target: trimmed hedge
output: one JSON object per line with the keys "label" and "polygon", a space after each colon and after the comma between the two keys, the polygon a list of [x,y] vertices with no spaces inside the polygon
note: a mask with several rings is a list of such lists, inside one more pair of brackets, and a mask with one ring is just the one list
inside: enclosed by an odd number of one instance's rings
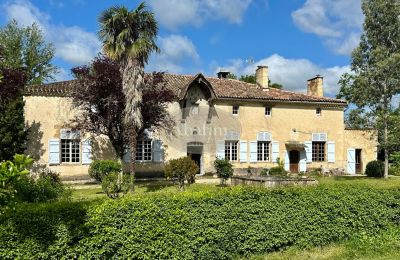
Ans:
{"label": "trimmed hedge", "polygon": [[[31,208],[19,209],[14,214],[1,218],[0,229],[0,258],[47,258],[56,256],[106,259],[110,258],[135,259],[226,259],[253,254],[261,254],[295,245],[302,247],[321,246],[334,242],[346,240],[358,234],[371,236],[381,230],[398,224],[400,209],[400,195],[399,190],[372,189],[366,186],[346,185],[337,186],[332,185],[304,188],[292,188],[268,190],[259,188],[226,188],[216,192],[206,192],[137,196],[129,196],[119,200],[109,200],[91,206],[86,214],[84,207],[62,205],[67,212],[60,213],[61,205],[51,212],[41,209]],[[55,207],[48,204],[42,207]],[[42,235],[41,229],[47,230]],[[31,231],[27,234],[24,228]]]}

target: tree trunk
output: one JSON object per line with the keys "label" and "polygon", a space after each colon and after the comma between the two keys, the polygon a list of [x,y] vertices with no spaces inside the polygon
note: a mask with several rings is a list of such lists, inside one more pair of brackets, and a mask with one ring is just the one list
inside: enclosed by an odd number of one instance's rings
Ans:
{"label": "tree trunk", "polygon": [[134,192],[135,171],[135,163],[137,148],[137,138],[136,129],[134,128],[130,131],[129,132],[129,143],[131,156],[130,169],[130,183],[129,188],[130,192]]}
{"label": "tree trunk", "polygon": [[127,59],[121,66],[122,82],[123,92],[125,96],[126,101],[124,113],[124,119],[127,131],[131,155],[130,176],[131,174],[130,183],[130,190],[132,193],[134,189],[135,167],[136,150],[137,140],[137,129],[140,129],[142,126],[142,117],[140,107],[142,100],[142,93],[144,86],[144,67],[139,60],[135,59]]}
{"label": "tree trunk", "polygon": [[389,166],[389,160],[388,141],[388,119],[389,107],[389,103],[387,93],[387,87],[385,82],[384,87],[384,98],[383,102],[384,110],[384,135],[384,165],[384,178],[386,179],[388,178]]}
{"label": "tree trunk", "polygon": [[388,122],[387,111],[385,111],[384,126],[384,145],[385,143],[384,152],[384,162],[385,166],[384,167],[384,178],[386,179],[388,178],[389,166],[389,159],[388,142]]}

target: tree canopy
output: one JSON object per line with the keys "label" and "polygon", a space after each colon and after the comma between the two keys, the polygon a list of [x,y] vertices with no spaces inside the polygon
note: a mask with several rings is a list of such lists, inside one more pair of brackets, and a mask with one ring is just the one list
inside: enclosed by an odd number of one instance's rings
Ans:
{"label": "tree canopy", "polygon": [[[242,75],[238,78],[234,73],[229,73],[227,77],[229,79],[234,79],[242,81],[247,83],[256,84],[256,76],[254,75]],[[269,87],[278,89],[282,89],[283,87],[284,86],[278,83],[271,83],[271,80],[269,80]]]}
{"label": "tree canopy", "polygon": [[[108,136],[119,158],[123,157],[126,146],[129,142],[129,130],[123,120],[123,113],[125,106],[125,97],[122,90],[122,77],[120,72],[118,63],[104,56],[99,56],[88,66],[77,67],[72,69],[73,74],[80,82],[80,87],[75,90],[73,94],[73,105],[82,112],[74,118],[72,125],[85,131],[98,135],[102,134]],[[163,80],[163,73],[155,73],[145,75],[145,87],[143,93],[143,101],[140,106],[141,113],[143,117],[143,125],[138,131],[138,135],[141,135],[145,129],[158,129],[171,126],[169,115],[167,111],[167,105],[175,99],[174,93],[169,89],[167,89]]]}
{"label": "tree canopy", "polygon": [[351,73],[347,73],[343,75],[340,81],[341,87],[338,97],[340,98],[344,97],[356,106],[360,111],[364,111],[364,115],[373,118],[373,124],[375,128],[379,130],[379,139],[381,148],[384,149],[385,157],[385,177],[388,177],[388,159],[393,140],[389,137],[395,134],[396,129],[392,128],[391,117],[393,110],[392,102],[394,97],[400,93],[400,21],[399,17],[400,11],[400,2],[397,0],[364,0],[362,3],[362,9],[365,16],[365,20],[363,26],[363,31],[359,45],[352,53]]}
{"label": "tree canopy", "polygon": [[34,23],[30,26],[24,28],[20,27],[16,21],[13,20],[0,29],[0,44],[2,47],[3,56],[0,60],[0,66],[7,68],[22,69],[25,71],[26,75],[27,84],[40,84],[48,80],[54,79],[54,75],[57,71],[57,69],[51,62],[54,56],[55,51],[54,46],[50,43],[46,43],[43,34],[38,25]]}

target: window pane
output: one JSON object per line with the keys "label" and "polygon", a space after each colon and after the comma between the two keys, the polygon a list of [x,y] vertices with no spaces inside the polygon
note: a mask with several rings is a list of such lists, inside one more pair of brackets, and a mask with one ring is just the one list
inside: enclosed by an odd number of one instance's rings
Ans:
{"label": "window pane", "polygon": [[312,145],[312,161],[318,162],[322,162],[325,161],[325,142],[313,142]]}
{"label": "window pane", "polygon": [[257,161],[269,161],[270,156],[270,152],[269,145],[270,147],[270,142],[263,141],[259,141],[258,143],[257,141]]}
{"label": "window pane", "polygon": [[72,140],[61,139],[61,162],[70,162],[71,160],[71,156],[70,158],[71,152],[71,142]]}

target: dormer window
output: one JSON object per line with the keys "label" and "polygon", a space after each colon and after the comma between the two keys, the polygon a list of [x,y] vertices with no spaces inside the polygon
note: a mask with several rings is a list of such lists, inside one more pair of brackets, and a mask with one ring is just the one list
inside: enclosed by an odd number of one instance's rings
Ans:
{"label": "dormer window", "polygon": [[272,114],[272,108],[270,107],[265,107],[265,116],[271,116]]}
{"label": "dormer window", "polygon": [[239,111],[239,106],[236,105],[232,107],[232,114],[234,115],[238,115]]}
{"label": "dormer window", "polygon": [[321,116],[322,114],[322,109],[321,108],[317,108],[316,110],[316,114],[317,116]]}

